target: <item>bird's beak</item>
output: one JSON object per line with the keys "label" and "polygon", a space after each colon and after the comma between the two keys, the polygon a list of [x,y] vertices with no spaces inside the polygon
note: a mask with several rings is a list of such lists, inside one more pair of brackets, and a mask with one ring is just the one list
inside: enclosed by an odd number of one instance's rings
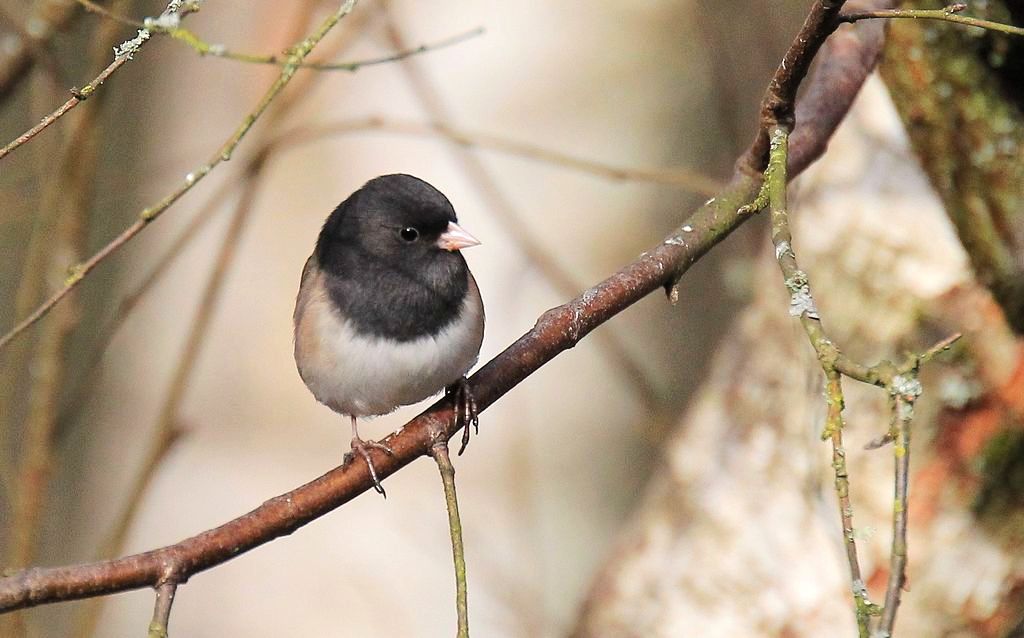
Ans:
{"label": "bird's beak", "polygon": [[482,243],[454,222],[449,222],[447,228],[439,237],[437,244],[440,248],[449,251],[457,251],[461,249],[476,246]]}

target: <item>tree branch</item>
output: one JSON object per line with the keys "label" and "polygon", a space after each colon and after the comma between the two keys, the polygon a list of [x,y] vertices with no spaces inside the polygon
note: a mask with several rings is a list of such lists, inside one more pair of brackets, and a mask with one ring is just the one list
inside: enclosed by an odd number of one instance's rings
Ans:
{"label": "tree branch", "polygon": [[[458,505],[455,478],[455,470],[449,455],[447,442],[443,437],[431,448],[431,454],[437,463],[442,480],[449,522],[449,527],[452,545],[456,585],[457,638],[469,638],[468,605],[468,591],[465,554],[462,527]],[[469,428],[468,422],[462,427]]]}
{"label": "tree branch", "polygon": [[302,124],[283,132],[270,143],[282,149],[321,140],[329,136],[365,131],[375,131],[424,137],[439,137],[462,147],[494,151],[589,174],[609,180],[628,182],[644,182],[674,187],[701,195],[712,196],[719,192],[723,185],[719,180],[694,170],[680,167],[642,167],[619,165],[574,155],[551,148],[500,135],[464,130],[436,120],[416,120],[372,115],[331,122]]}
{"label": "tree branch", "polygon": [[57,32],[67,29],[79,13],[73,4],[57,0],[48,0],[34,3],[26,24],[32,21],[34,28],[30,31],[22,27],[16,37],[7,37],[0,53],[0,100],[6,98],[28,74],[38,59],[38,54],[45,51]]}
{"label": "tree branch", "polygon": [[761,124],[751,146],[737,162],[737,169],[748,174],[761,174],[767,166],[769,147],[769,132],[772,127],[780,125],[792,130],[795,123],[796,93],[818,50],[838,25],[838,16],[846,0],[817,0],[813,4],[798,35],[788,50],[770,82],[762,101],[760,110]]}
{"label": "tree branch", "polygon": [[173,581],[169,581],[158,586],[155,600],[153,617],[148,629],[148,638],[168,638],[168,628],[170,613],[177,587],[177,583]]}
{"label": "tree branch", "polygon": [[843,415],[845,401],[842,387],[839,361],[846,358],[827,336],[815,306],[806,274],[799,268],[792,244],[793,240],[789,224],[787,189],[789,184],[787,174],[789,135],[785,128],[779,127],[772,131],[769,163],[766,170],[765,189],[768,195],[772,231],[771,235],[777,261],[790,294],[790,314],[798,318],[820,362],[825,378],[825,391],[827,414],[821,438],[831,440],[834,482],[840,513],[843,540],[849,568],[859,638],[869,638],[871,616],[877,611],[877,606],[870,602],[860,567],[854,533],[852,502],[850,498],[850,481],[843,439],[844,420]]}
{"label": "tree branch", "polygon": [[958,12],[965,10],[968,5],[961,3],[957,3],[941,9],[931,10],[896,9],[865,12],[856,12],[844,13],[840,18],[841,22],[853,23],[861,20],[878,19],[924,19],[944,21],[963,25],[976,27],[1018,36],[1024,36],[1024,28],[983,19],[959,15]]}
{"label": "tree branch", "polygon": [[[115,59],[91,81],[83,87],[71,89],[72,97],[52,112],[42,118],[40,122],[0,149],[0,160],[20,146],[26,143],[89,97],[114,73],[132,58],[150,37],[150,31],[144,28],[139,30],[135,38],[124,42],[115,49]],[[179,19],[188,12],[180,0],[171,0],[156,21],[174,18]]]}
{"label": "tree branch", "polygon": [[[365,463],[347,463],[294,490],[270,500],[250,512],[220,526],[170,546],[114,560],[74,566],[26,569],[0,579],[0,611],[106,594],[170,582],[184,582],[192,575],[213,567],[272,540],[288,534],[349,501],[373,486]],[[469,379],[481,412],[547,362],[574,345],[598,326],[658,288],[673,285],[690,266],[750,217],[739,209],[757,194],[761,176],[739,169],[728,186],[692,214],[681,227],[636,260],[571,301],[545,312],[531,329]],[[444,397],[384,441],[395,455],[376,454],[373,459],[379,476],[387,477],[430,451],[437,441],[436,432],[449,439],[456,432],[452,400]],[[794,96],[803,76],[792,69],[805,69],[832,26],[831,20],[807,20],[786,58],[789,69],[781,67],[773,81],[774,95]],[[828,95],[829,103],[821,108],[846,112],[866,74],[859,51],[841,47],[825,53],[845,58],[828,67],[830,75],[817,74],[810,80],[837,86],[836,90],[815,93]],[[811,15],[830,15],[844,3],[814,2]],[[860,74],[858,82],[837,82],[836,68]],[[760,123],[766,138],[771,119]],[[756,144],[744,157],[757,157]],[[878,46],[875,40],[865,39],[864,46]]]}
{"label": "tree branch", "polygon": [[[76,0],[87,10],[122,24],[138,28],[148,28],[152,33],[171,36],[175,40],[184,43],[201,56],[218,57],[248,63],[282,66],[288,63],[288,56],[274,54],[257,54],[234,51],[221,44],[212,44],[202,39],[190,30],[177,26],[161,26],[151,19],[140,21],[125,17],[109,10],[91,0]],[[364,67],[384,64],[399,61],[412,56],[435,51],[462,43],[483,34],[484,27],[477,27],[432,43],[427,43],[404,49],[388,55],[348,62],[301,62],[299,68],[323,71],[343,71],[354,72]]]}
{"label": "tree branch", "polygon": [[[785,127],[774,127],[770,135],[770,156],[762,192],[767,191],[775,255],[790,293],[790,314],[798,317],[825,374],[828,415],[822,437],[832,440],[836,492],[841,515],[842,529],[849,565],[859,638],[869,638],[871,616],[880,615],[878,635],[891,636],[901,593],[906,578],[910,425],[913,415],[913,406],[922,389],[916,373],[920,364],[951,345],[960,335],[947,338],[921,355],[908,355],[898,367],[886,360],[870,367],[855,362],[841,352],[825,331],[815,305],[807,276],[799,267],[793,247],[787,207],[787,167],[789,135]],[[894,441],[895,464],[893,530],[889,575],[884,608],[870,602],[858,561],[849,493],[850,483],[842,440],[844,398],[840,378],[844,374],[862,382],[885,386],[888,390],[892,414],[889,432],[881,442]]]}

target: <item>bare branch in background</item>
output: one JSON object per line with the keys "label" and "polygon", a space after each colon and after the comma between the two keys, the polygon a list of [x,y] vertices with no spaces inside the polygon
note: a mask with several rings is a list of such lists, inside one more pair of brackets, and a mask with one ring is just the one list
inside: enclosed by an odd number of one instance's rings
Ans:
{"label": "bare branch in background", "polygon": [[721,181],[690,169],[682,168],[638,167],[616,165],[573,155],[542,146],[499,135],[461,130],[439,121],[419,121],[380,116],[369,116],[349,120],[300,126],[281,134],[273,144],[285,147],[317,141],[326,137],[364,131],[373,131],[425,137],[439,137],[464,147],[491,150],[590,174],[610,180],[629,182],[644,182],[675,187],[697,194],[711,196],[720,191],[723,185]]}
{"label": "bare branch in background", "polygon": [[767,166],[769,146],[769,131],[778,124],[792,129],[795,123],[796,93],[817,52],[837,26],[837,18],[846,0],[815,0],[796,39],[788,50],[770,82],[761,103],[760,112],[761,124],[751,146],[738,161],[737,168],[744,172],[761,173]]}
{"label": "bare branch in background", "polygon": [[[18,434],[22,440],[18,456],[17,490],[12,499],[13,511],[10,520],[11,541],[5,555],[9,565],[28,565],[35,559],[43,522],[43,513],[56,463],[53,434],[59,423],[59,414],[68,372],[65,363],[73,335],[81,320],[82,311],[78,300],[69,300],[40,333],[27,368],[32,371],[28,380],[28,412]],[[24,267],[38,269],[28,273],[19,286],[20,301],[37,300],[42,285],[60,281],[64,274],[62,259],[80,257],[85,251],[98,164],[101,112],[106,100],[100,99],[90,103],[67,121],[66,136],[61,141],[52,165],[56,169],[45,183],[41,208],[49,213],[50,219],[36,225],[33,239],[35,244]],[[113,28],[101,28],[94,33],[89,57],[95,65],[107,57],[118,35]],[[28,343],[15,356],[5,363],[5,381],[12,385],[0,401],[9,406],[10,393],[17,384],[9,375],[21,374],[28,357]],[[16,635],[25,635],[29,629],[17,616],[1,626]],[[117,0],[117,4],[126,6],[127,0]]]}
{"label": "bare branch in background", "polygon": [[[165,26],[150,19],[141,22],[112,12],[90,0],[76,0],[87,10],[129,26],[148,29],[154,34],[169,35],[174,39],[187,45],[202,56],[218,57],[241,62],[282,66],[288,63],[287,56],[272,54],[253,54],[234,51],[221,44],[211,44],[200,38],[192,32],[179,26]],[[476,27],[465,32],[431,43],[423,44],[384,56],[349,62],[300,62],[299,68],[323,71],[343,71],[354,72],[364,67],[379,65],[402,60],[409,57],[438,50],[459,44],[484,34],[484,27]]]}
{"label": "bare branch in background", "polygon": [[332,28],[355,7],[356,0],[346,0],[339,9],[328,16],[315,31],[290,50],[289,61],[250,113],[246,115],[232,134],[208,160],[187,174],[182,182],[170,193],[156,203],[141,211],[136,221],[89,259],[70,268],[71,272],[64,285],[27,317],[0,338],[0,350],[21,333],[38,321],[83,281],[86,276],[105,259],[117,251],[155,220],[221,163],[229,159],[241,141],[275,98],[291,80],[302,61]]}
{"label": "bare branch in background", "polygon": [[[132,59],[150,37],[150,30],[140,29],[135,38],[125,41],[114,49],[114,60],[92,80],[83,87],[71,89],[72,97],[51,113],[42,118],[40,122],[0,149],[0,160],[17,148],[29,141],[88,98],[114,73],[126,63]],[[181,0],[171,0],[166,9],[155,21],[178,20],[187,13]]]}
{"label": "bare branch in background", "polygon": [[61,415],[55,436],[58,440],[72,427],[91,396],[100,375],[98,368],[108,349],[122,327],[191,241],[203,231],[230,194],[237,190],[237,184],[229,181],[222,184],[187,224],[185,228],[175,237],[149,270],[141,279],[137,286],[123,296],[110,317],[96,332],[97,337],[75,386],[67,393],[70,397]]}
{"label": "bare branch in background", "polygon": [[6,97],[28,74],[35,62],[37,53],[44,50],[46,46],[58,32],[69,27],[79,13],[73,4],[60,0],[46,0],[33,4],[29,20],[33,21],[35,28],[30,32],[21,29],[16,37],[5,40],[4,46],[0,52],[0,99]]}

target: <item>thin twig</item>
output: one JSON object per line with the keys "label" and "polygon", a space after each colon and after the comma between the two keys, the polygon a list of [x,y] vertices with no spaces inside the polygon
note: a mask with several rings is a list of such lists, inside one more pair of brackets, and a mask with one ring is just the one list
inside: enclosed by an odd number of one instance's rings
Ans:
{"label": "thin twig", "polygon": [[892,414],[891,419],[894,432],[894,463],[895,469],[892,538],[889,570],[883,608],[879,622],[878,633],[880,637],[888,637],[892,634],[906,576],[907,548],[907,521],[909,462],[909,420],[899,417],[901,402],[899,398],[891,396],[889,401]]}
{"label": "thin twig", "polygon": [[[287,63],[287,57],[275,54],[256,54],[232,51],[223,45],[208,43],[191,31],[182,27],[162,28],[149,23],[138,21],[112,12],[90,0],[77,0],[77,2],[90,11],[129,26],[140,28],[148,28],[155,34],[165,34],[187,45],[202,56],[218,57],[243,62],[281,66]],[[365,67],[395,62],[412,56],[435,51],[459,44],[481,35],[485,32],[484,27],[476,27],[465,32],[431,43],[424,44],[384,56],[349,62],[301,62],[299,68],[324,71],[338,70],[353,72]]]}
{"label": "thin twig", "polygon": [[154,607],[153,617],[148,629],[148,638],[168,638],[168,628],[171,609],[176,592],[177,587],[177,583],[173,581],[169,581],[162,584],[156,588],[156,597]]}
{"label": "thin twig", "polygon": [[[51,243],[62,210],[57,209],[53,198],[62,188],[61,180],[52,179],[43,190],[40,213],[33,216],[19,271],[16,275],[17,284],[10,307],[12,316],[20,316],[29,312],[38,304],[47,286],[51,285],[53,274],[50,269],[54,254]],[[25,372],[29,368],[35,340],[28,337],[10,347],[0,359],[0,414],[5,422],[0,425],[0,474],[3,478],[7,506],[13,510],[19,500],[15,468],[19,459],[14,457],[15,442],[15,420],[17,402],[24,397],[31,379]],[[40,154],[39,170],[52,166],[52,157],[59,156],[64,146],[55,136],[34,149]],[[3,520],[10,521],[15,518],[12,513]],[[59,177],[62,171],[52,171]]]}
{"label": "thin twig", "polygon": [[[97,552],[99,557],[109,558],[121,550],[146,490],[156,470],[167,457],[177,441],[185,432],[175,421],[169,426],[160,429],[143,463],[142,473],[132,484],[124,506]],[[75,626],[75,637],[94,636],[105,599],[96,598],[88,601],[80,611]]]}
{"label": "thin twig", "polygon": [[[141,28],[136,38],[125,42],[115,48],[115,59],[91,81],[81,88],[71,88],[72,97],[55,110],[46,116],[36,125],[5,146],[0,151],[0,159],[27,142],[59,119],[89,97],[115,72],[134,57],[149,38],[149,31]],[[178,0],[171,0],[158,20],[173,16],[180,16],[181,4]]]}
{"label": "thin twig", "polygon": [[[29,565],[33,561],[40,542],[40,529],[54,469],[54,458],[51,433],[57,418],[60,389],[65,371],[63,364],[66,345],[77,320],[77,313],[74,304],[66,304],[57,314],[54,321],[48,323],[40,336],[32,362],[33,372],[28,401],[29,409],[22,429],[17,481],[12,514],[9,520],[8,541],[4,560],[11,565]],[[11,619],[15,626],[16,635],[26,635],[18,629],[21,619]],[[57,241],[68,249],[66,237],[60,237]]]}
{"label": "thin twig", "polygon": [[754,207],[762,202],[768,204],[771,210],[772,240],[779,265],[790,293],[790,314],[799,318],[823,367],[836,370],[844,375],[859,381],[879,386],[885,386],[889,379],[880,368],[861,364],[844,355],[824,331],[811,292],[807,275],[798,266],[793,249],[784,189],[788,183],[786,174],[788,170],[788,163],[789,133],[787,129],[781,126],[772,129],[770,150],[775,155],[776,164],[769,164],[763,188],[755,202]]}
{"label": "thin twig", "polygon": [[163,461],[184,432],[179,422],[178,412],[186,391],[221,293],[225,279],[237,249],[239,238],[248,220],[255,194],[253,188],[244,188],[242,198],[237,205],[221,244],[192,320],[185,343],[179,358],[157,420],[154,441],[142,465],[142,472],[133,483],[131,492],[107,539],[98,552],[101,557],[112,557],[121,548],[146,492]]}
{"label": "thin twig", "polygon": [[798,317],[817,355],[826,379],[827,417],[822,437],[831,440],[835,488],[841,516],[842,532],[849,568],[859,638],[868,638],[870,630],[870,618],[876,607],[869,600],[859,563],[853,523],[853,511],[849,493],[849,476],[842,436],[844,399],[840,372],[835,363],[840,354],[824,333],[806,276],[799,268],[793,248],[787,208],[788,130],[779,126],[771,133],[769,162],[766,170],[764,191],[771,215],[772,240],[776,257],[791,295],[790,314]]}
{"label": "thin twig", "polygon": [[950,348],[961,337],[959,333],[942,340],[920,355],[909,354],[903,363],[897,367],[887,384],[891,414],[889,432],[884,438],[894,443],[894,491],[892,537],[889,572],[885,597],[878,628],[878,635],[885,637],[892,636],[903,589],[905,585],[908,556],[908,532],[911,423],[914,415],[914,406],[922,391],[922,386],[917,376],[919,367]]}
{"label": "thin twig", "polygon": [[126,54],[118,57],[98,75],[81,89],[72,89],[72,97],[54,111],[47,115],[38,123],[9,143],[0,150],[0,160],[20,146],[26,143],[66,114],[89,96],[115,72],[130,59]]}
{"label": "thin twig", "polygon": [[[750,147],[737,162],[737,168],[745,173],[761,174],[767,165],[769,149],[769,132],[776,126],[784,126],[788,130],[793,130],[796,108],[796,93],[801,83],[800,79],[805,77],[817,52],[837,26],[837,18],[846,0],[816,0],[812,5],[796,39],[784,55],[783,59],[770,82],[760,105],[760,115],[761,125]],[[828,103],[823,98],[821,103]]]}
{"label": "thin twig", "polygon": [[[19,436],[23,439],[15,513],[11,520],[13,542],[9,546],[8,560],[13,564],[27,564],[31,559],[38,537],[39,515],[44,504],[53,463],[52,433],[57,423],[66,373],[64,362],[66,348],[81,316],[77,304],[69,304],[51,326],[40,334],[34,359],[30,365],[29,410]],[[36,234],[42,236],[42,255],[31,255],[23,281],[41,283],[61,279],[62,264],[56,262],[58,255],[79,256],[84,250],[88,216],[93,197],[98,148],[96,140],[100,134],[97,129],[102,99],[91,103],[71,118],[68,134],[55,158],[51,158],[52,178],[47,181],[42,201],[44,210],[51,211],[54,219],[37,227]],[[111,42],[116,41],[116,33],[110,28],[101,28],[95,36],[90,56],[93,61],[106,57]],[[16,356],[9,373],[25,374],[25,361]],[[31,285],[28,296],[38,295],[37,286]],[[19,306],[25,301],[19,289]],[[14,427],[13,421],[4,427]]]}
{"label": "thin twig", "polygon": [[961,15],[957,12],[967,8],[966,4],[955,4],[943,9],[933,10],[922,10],[898,9],[864,12],[853,12],[841,14],[839,19],[841,22],[852,23],[862,20],[873,19],[919,19],[936,20],[971,26],[1018,36],[1024,36],[1024,28],[973,17]]}
{"label": "thin twig", "polygon": [[[12,298],[7,304],[9,315],[16,317],[29,313],[41,300],[46,289],[61,279],[59,274],[55,280],[51,267],[54,256],[53,241],[59,220],[68,201],[58,197],[64,187],[66,168],[59,163],[67,146],[61,136],[52,136],[35,145],[29,160],[36,175],[52,176],[38,182],[42,194],[41,201],[32,210],[39,213],[29,215],[28,206],[22,207],[31,220],[17,264],[12,267],[11,278],[16,284]],[[0,356],[0,481],[0,520],[10,524],[14,519],[14,509],[18,501],[16,471],[19,460],[15,456],[23,441],[17,421],[23,414],[17,407],[23,403],[33,382],[26,372],[31,369],[29,361],[36,343],[43,336],[39,334],[23,340]],[[47,53],[35,51],[52,36],[48,24],[60,18],[61,9],[46,1],[36,3],[28,20],[37,20],[32,32],[37,38],[28,37],[29,28],[0,10],[0,20],[8,22],[25,38],[20,46],[14,42],[19,38],[8,35],[5,42],[10,46],[0,47],[0,100],[7,94],[6,80],[15,85],[23,75],[12,76],[8,74],[27,74],[36,64],[44,64],[46,83],[30,83],[28,111],[41,111],[49,106],[62,89],[58,79],[59,72],[51,62]],[[33,51],[27,62],[18,60],[27,46]],[[24,45],[33,40],[33,45]]]}
{"label": "thin twig", "polygon": [[87,11],[95,14],[100,15],[120,23],[124,25],[136,28],[144,28],[145,24],[141,21],[132,19],[110,10],[103,6],[89,0],[77,0],[78,4],[82,6]]}
{"label": "thin twig", "polygon": [[[484,27],[477,27],[462,33],[448,37],[433,43],[423,44],[383,56],[348,62],[302,62],[298,68],[321,71],[340,71],[355,72],[362,68],[403,60],[412,56],[435,51],[463,43],[484,33]],[[249,54],[232,51],[220,45],[214,45],[204,42],[188,30],[179,28],[166,31],[172,37],[187,44],[201,55],[229,59],[242,62],[280,66],[286,63],[281,55]]]}
{"label": "thin twig", "polygon": [[[113,315],[97,332],[98,336],[87,363],[83,366],[78,385],[72,393],[61,418],[61,424],[57,436],[61,436],[74,420],[85,401],[91,394],[90,390],[100,376],[95,372],[112,341],[140,303],[178,257],[213,217],[226,197],[236,190],[244,194],[257,176],[256,164],[266,167],[265,161],[274,150],[281,136],[276,134],[272,138],[260,140],[255,151],[242,170],[241,185],[230,179],[220,185],[182,232],[170,242],[167,248],[133,290],[124,295]],[[296,92],[277,99],[277,109],[284,113],[294,105]],[[346,20],[345,24],[352,28],[353,19],[359,18],[358,14]],[[275,119],[275,112],[267,116],[269,127]]]}
{"label": "thin twig", "polygon": [[890,554],[890,567],[884,603],[878,628],[880,636],[892,636],[903,587],[906,581],[909,473],[910,451],[910,426],[914,412],[914,404],[923,389],[917,378],[916,361],[914,367],[893,376],[889,386],[889,397],[894,445],[894,464],[895,468],[892,542]]}
{"label": "thin twig", "polygon": [[907,369],[929,362],[938,355],[951,349],[959,340],[963,335],[960,333],[954,333],[954,334],[941,340],[934,345],[922,354],[915,356],[916,360],[913,364],[908,363],[903,366]]}
{"label": "thin twig", "polygon": [[229,159],[238,145],[273,100],[294,76],[299,64],[333,27],[354,8],[357,0],[346,0],[338,10],[328,16],[312,34],[298,43],[291,51],[288,63],[251,112],[245,117],[232,134],[210,159],[186,175],[184,179],[173,191],[157,202],[141,211],[136,221],[89,259],[70,268],[71,273],[63,286],[33,312],[0,338],[0,350],[19,334],[43,317],[70,292],[99,264],[133,238],[204,178],[219,164]]}
{"label": "thin twig", "polygon": [[134,483],[133,492],[115,527],[115,532],[100,555],[109,556],[120,547],[144,495],[163,460],[182,433],[179,422],[179,411],[212,320],[228,273],[232,264],[240,242],[240,238],[249,220],[256,194],[253,182],[247,179],[243,187],[242,195],[231,218],[193,316],[186,339],[170,382],[168,391],[157,419],[155,442],[143,466],[143,473]]}
{"label": "thin twig", "polygon": [[[437,464],[443,482],[453,554],[456,585],[456,604],[458,623],[457,638],[469,638],[468,601],[468,592],[465,554],[462,529],[457,500],[455,478],[455,470],[451,462],[446,439],[442,438],[432,447],[431,453]],[[468,422],[464,427],[469,427]]]}
{"label": "thin twig", "polygon": [[721,181],[686,168],[655,168],[622,166],[572,155],[564,152],[498,135],[465,131],[437,121],[419,121],[379,116],[370,116],[318,125],[301,125],[281,134],[275,144],[290,146],[320,140],[324,137],[368,130],[427,137],[439,136],[463,147],[492,150],[591,174],[611,180],[655,183],[677,187],[692,193],[709,196],[719,192],[723,185]]}
{"label": "thin twig", "polygon": [[822,436],[829,439],[832,447],[832,462],[834,477],[834,483],[840,514],[844,547],[849,568],[859,637],[868,638],[870,618],[878,613],[878,606],[870,601],[866,585],[860,569],[856,545],[852,501],[850,495],[849,473],[843,439],[844,420],[842,415],[845,402],[840,373],[832,368],[825,371],[826,380],[825,391],[827,406],[826,421]]}

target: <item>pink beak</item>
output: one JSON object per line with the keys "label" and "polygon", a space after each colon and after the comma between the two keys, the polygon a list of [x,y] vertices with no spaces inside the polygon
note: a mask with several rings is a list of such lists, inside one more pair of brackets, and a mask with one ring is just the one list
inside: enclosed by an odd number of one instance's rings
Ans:
{"label": "pink beak", "polygon": [[461,249],[476,246],[482,243],[467,232],[454,222],[449,222],[447,228],[439,237],[437,244],[440,248],[450,251],[457,251]]}

